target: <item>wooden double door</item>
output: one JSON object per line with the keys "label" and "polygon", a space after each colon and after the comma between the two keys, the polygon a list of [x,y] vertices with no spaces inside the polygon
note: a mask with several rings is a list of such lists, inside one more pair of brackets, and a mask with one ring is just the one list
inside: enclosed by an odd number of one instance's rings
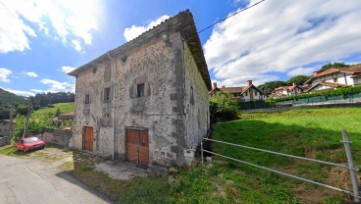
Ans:
{"label": "wooden double door", "polygon": [[149,162],[149,141],[148,130],[138,129],[126,129],[126,142],[127,160],[134,163],[138,165],[138,166],[147,167]]}
{"label": "wooden double door", "polygon": [[93,148],[94,134],[93,127],[85,126],[84,125],[84,130],[83,145],[83,149],[89,151],[93,152]]}

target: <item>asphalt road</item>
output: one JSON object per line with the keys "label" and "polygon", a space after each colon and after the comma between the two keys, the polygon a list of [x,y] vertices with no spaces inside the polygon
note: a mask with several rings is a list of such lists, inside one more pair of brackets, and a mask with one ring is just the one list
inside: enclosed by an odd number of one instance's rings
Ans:
{"label": "asphalt road", "polygon": [[26,159],[11,157],[0,155],[0,204],[10,204],[14,203],[19,204],[35,203],[40,204],[58,204],[79,203],[90,204],[111,203],[100,195],[88,188],[69,174],[63,171],[50,163],[40,161],[32,159]]}

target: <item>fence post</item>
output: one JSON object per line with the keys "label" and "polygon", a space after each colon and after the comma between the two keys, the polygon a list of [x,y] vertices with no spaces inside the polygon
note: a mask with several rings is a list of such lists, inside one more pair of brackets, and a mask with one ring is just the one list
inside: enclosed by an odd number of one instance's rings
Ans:
{"label": "fence post", "polygon": [[201,141],[201,156],[202,166],[204,164],[203,151],[203,138]]}
{"label": "fence post", "polygon": [[344,143],[345,151],[347,159],[347,166],[348,166],[351,178],[352,186],[353,186],[354,200],[355,202],[359,202],[360,201],[359,196],[359,191],[357,178],[356,169],[355,171],[352,155],[350,145],[351,141],[349,141],[347,134],[345,130],[342,130],[342,138],[343,138],[342,142]]}

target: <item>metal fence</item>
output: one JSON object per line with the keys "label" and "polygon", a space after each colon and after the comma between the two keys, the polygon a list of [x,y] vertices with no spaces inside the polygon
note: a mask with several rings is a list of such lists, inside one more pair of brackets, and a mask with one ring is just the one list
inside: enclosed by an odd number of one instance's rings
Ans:
{"label": "metal fence", "polygon": [[0,146],[3,146],[11,144],[10,143],[10,137],[8,136],[4,136],[6,137],[0,137]]}
{"label": "metal fence", "polygon": [[[304,157],[286,154],[253,147],[246,146],[212,139],[206,138],[201,142],[202,165],[204,162],[203,156],[205,152],[234,161],[254,167],[268,171],[288,177],[290,177],[302,181],[310,183],[337,191],[353,196],[355,201],[359,202],[361,198],[360,196],[358,183],[357,178],[357,173],[359,169],[354,167],[354,165],[350,145],[351,141],[349,141],[346,131],[342,129],[342,141],[341,141],[344,145],[346,155],[347,159],[347,165],[325,161]],[[224,155],[207,150],[204,149],[204,141],[209,141],[237,147],[245,149],[253,150],[268,153],[287,157],[312,162],[333,166],[340,167],[348,170],[350,174],[353,190],[352,192],[345,189],[338,188],[333,186],[297,176],[260,165],[234,158]]]}
{"label": "metal fence", "polygon": [[356,93],[354,94],[337,95],[331,96],[315,96],[306,98],[292,99],[286,101],[278,102],[277,101],[276,106],[293,105],[293,106],[302,105],[311,105],[330,104],[350,103],[356,103],[361,102],[361,93]]}

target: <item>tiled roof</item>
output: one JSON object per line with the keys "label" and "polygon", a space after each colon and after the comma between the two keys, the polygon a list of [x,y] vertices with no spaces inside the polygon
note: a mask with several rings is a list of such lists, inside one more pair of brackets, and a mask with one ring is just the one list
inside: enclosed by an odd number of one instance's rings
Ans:
{"label": "tiled roof", "polygon": [[261,93],[261,94],[266,95],[264,92],[252,84],[251,86],[235,87],[223,87],[219,89],[223,92],[232,93],[242,93],[242,94],[248,90],[248,89],[252,87],[254,89]]}
{"label": "tiled roof", "polygon": [[243,93],[243,92],[245,88],[247,89],[249,87],[223,87],[219,89],[221,89],[221,91],[231,93]]}
{"label": "tiled roof", "polygon": [[212,90],[211,82],[207,66],[201,44],[194,21],[193,16],[189,10],[185,10],[170,18],[164,21],[160,24],[143,33],[134,39],[116,48],[105,53],[97,58],[86,64],[79,67],[73,71],[67,74],[73,76],[77,76],[81,72],[86,69],[93,67],[98,63],[103,61],[109,58],[113,54],[126,54],[130,50],[138,46],[139,44],[143,43],[153,37],[159,37],[159,33],[164,32],[169,32],[169,30],[177,31],[182,33],[182,35],[189,46],[190,50],[194,57],[195,61],[208,90]]}
{"label": "tiled roof", "polygon": [[334,88],[335,88],[343,86],[347,86],[344,84],[329,82],[320,82],[316,84],[307,90],[305,91],[308,92],[310,91],[319,85],[323,85],[328,86]]}
{"label": "tiled roof", "polygon": [[294,89],[296,87],[300,88],[301,89],[303,89],[298,86],[299,85],[292,86],[294,85],[291,86],[281,86],[274,89],[273,92],[280,90],[285,90],[290,91]]}
{"label": "tiled roof", "polygon": [[340,69],[336,68],[333,68],[329,69],[325,71],[318,73],[312,76],[315,78],[331,74],[336,73],[340,71]]}
{"label": "tiled roof", "polygon": [[341,72],[352,73],[352,74],[361,73],[361,64],[359,64],[354,66],[343,68],[340,69]]}

